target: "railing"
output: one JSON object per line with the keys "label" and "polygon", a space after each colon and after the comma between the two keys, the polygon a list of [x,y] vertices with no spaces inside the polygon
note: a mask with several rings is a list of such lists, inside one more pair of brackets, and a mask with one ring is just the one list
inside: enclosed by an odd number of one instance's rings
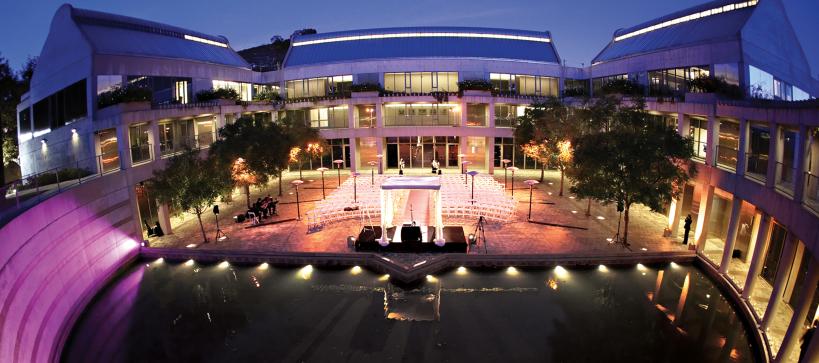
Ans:
{"label": "railing", "polygon": [[[73,186],[81,184],[86,181],[120,169],[118,156],[104,155],[98,155],[94,157],[75,161],[69,164],[44,171],[30,174],[5,184],[0,189],[0,227],[27,209],[35,205],[53,195]],[[116,166],[109,165],[112,161],[116,161]],[[96,172],[91,171],[96,168]]]}
{"label": "railing", "polygon": [[184,109],[206,107],[211,107],[218,106],[218,103],[215,101],[209,101],[205,102],[181,103],[151,104],[152,109]]}
{"label": "railing", "polygon": [[717,145],[717,165],[720,166],[735,170],[737,166],[738,158],[738,149],[722,145]]}
{"label": "railing", "polygon": [[706,158],[707,148],[707,144],[706,142],[698,141],[694,141],[694,158],[701,161],[705,159]]}
{"label": "railing", "polygon": [[495,120],[495,126],[498,127],[515,127],[517,122],[517,119],[513,117],[496,117]]}
{"label": "railing", "polygon": [[145,144],[135,145],[131,146],[130,150],[131,156],[131,160],[134,165],[150,161],[152,160],[152,150],[150,142]]}
{"label": "railing", "polygon": [[804,201],[806,205],[815,211],[819,212],[819,176],[815,175],[810,172],[805,172],[805,178],[804,182],[805,186],[804,195]]}
{"label": "railing", "polygon": [[205,133],[201,133],[195,137],[193,136],[183,139],[160,141],[160,153],[162,157],[166,157],[191,149],[199,149],[209,147],[215,139],[215,132],[209,132]]}
{"label": "railing", "polygon": [[758,180],[765,181],[767,177],[768,159],[768,154],[757,154],[749,153],[746,156],[747,165],[746,163],[746,175]]}
{"label": "railing", "polygon": [[789,165],[787,165],[781,162],[776,162],[776,186],[786,191],[793,192],[796,173],[796,169]]}

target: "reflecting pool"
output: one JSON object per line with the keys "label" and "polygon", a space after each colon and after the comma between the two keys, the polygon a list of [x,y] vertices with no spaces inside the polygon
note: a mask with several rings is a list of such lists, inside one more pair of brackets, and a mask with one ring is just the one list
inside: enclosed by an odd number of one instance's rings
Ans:
{"label": "reflecting pool", "polygon": [[387,277],[362,269],[281,268],[270,265],[252,266],[144,261],[135,265],[98,295],[74,327],[61,358],[68,362],[243,362],[254,361],[317,362],[341,361],[360,362],[420,361],[445,362],[754,362],[757,354],[740,318],[709,278],[692,266],[676,265],[618,267],[478,270],[459,268],[428,278],[414,286],[394,286]]}

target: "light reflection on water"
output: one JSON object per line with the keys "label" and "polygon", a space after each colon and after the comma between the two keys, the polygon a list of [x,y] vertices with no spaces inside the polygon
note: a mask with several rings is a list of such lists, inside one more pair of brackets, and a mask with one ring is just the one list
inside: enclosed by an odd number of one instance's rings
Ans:
{"label": "light reflection on water", "polygon": [[139,263],[100,294],[73,329],[62,359],[67,362],[192,361],[441,361],[668,362],[749,362],[754,358],[744,326],[720,292],[702,273],[690,266],[646,266],[579,269],[506,269],[489,271],[458,269],[430,277],[412,286],[394,286],[387,277],[362,269],[327,270],[313,267],[291,268],[247,266],[174,263]]}

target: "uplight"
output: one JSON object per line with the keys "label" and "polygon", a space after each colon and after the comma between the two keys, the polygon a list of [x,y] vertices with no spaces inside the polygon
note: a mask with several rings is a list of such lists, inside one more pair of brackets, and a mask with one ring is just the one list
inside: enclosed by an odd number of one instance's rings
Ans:
{"label": "uplight", "polygon": [[606,218],[602,216],[600,216],[595,217],[599,220],[603,220]]}
{"label": "uplight", "polygon": [[457,267],[456,274],[461,275],[466,275],[467,273],[467,269],[463,266]]}
{"label": "uplight", "polygon": [[382,281],[388,281],[390,277],[390,275],[389,274],[385,274],[378,278],[380,279],[377,280]]}
{"label": "uplight", "polygon": [[431,275],[427,275],[426,278],[427,281],[430,282],[437,282],[438,280],[437,278]]}
{"label": "uplight", "polygon": [[301,278],[305,280],[309,280],[311,278],[313,270],[313,266],[311,265],[307,265],[300,269],[297,275]]}
{"label": "uplight", "polygon": [[353,268],[352,266],[351,272],[353,275],[357,275],[361,273],[362,272],[362,268],[359,266],[354,266]]}
{"label": "uplight", "polygon": [[229,262],[227,261],[223,261],[217,265],[221,269],[225,269],[230,266]]}
{"label": "uplight", "polygon": [[348,36],[341,36],[329,38],[293,42],[291,46],[295,47],[318,44],[340,42],[368,40],[404,38],[446,37],[457,38],[478,38],[501,39],[540,42],[548,43],[552,39],[545,37],[527,36],[502,34],[482,33],[458,32],[430,32],[426,33],[418,32],[405,32],[403,33],[394,33]]}
{"label": "uplight", "polygon": [[564,268],[563,267],[558,265],[558,266],[555,267],[554,271],[557,276],[557,277],[562,278],[568,277],[568,271]]}
{"label": "uplight", "polygon": [[186,248],[196,248],[197,246],[197,244],[192,243],[187,245],[186,244]]}
{"label": "uplight", "polygon": [[153,263],[157,264],[161,264],[164,263],[164,258],[160,257],[161,258],[156,259]]}
{"label": "uplight", "polygon": [[191,259],[187,260],[184,264],[186,266],[193,266],[195,262],[193,259]]}
{"label": "uplight", "polygon": [[670,264],[671,268],[679,268],[679,265],[674,262],[671,262]]}
{"label": "uplight", "polygon": [[266,262],[262,263],[258,266],[259,271],[260,270],[265,270],[269,269],[269,264]]}
{"label": "uplight", "polygon": [[598,271],[603,272],[607,272],[609,271],[607,267],[604,265],[602,264],[598,266]]}
{"label": "uplight", "polygon": [[638,270],[642,271],[647,270],[647,267],[644,265],[640,263],[639,262],[636,266]]}
{"label": "uplight", "polygon": [[507,274],[513,276],[515,276],[519,274],[519,271],[513,266],[509,266],[506,271]]}

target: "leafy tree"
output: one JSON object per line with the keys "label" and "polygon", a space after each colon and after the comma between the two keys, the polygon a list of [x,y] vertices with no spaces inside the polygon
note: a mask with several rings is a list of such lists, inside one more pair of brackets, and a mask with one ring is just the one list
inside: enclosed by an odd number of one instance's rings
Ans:
{"label": "leafy tree", "polygon": [[228,195],[232,187],[228,169],[221,167],[214,158],[201,158],[198,150],[189,150],[168,160],[167,168],[155,171],[153,177],[148,184],[149,190],[161,203],[165,203],[183,211],[191,211],[197,216],[204,243],[208,242],[200,215],[207,210],[214,203],[218,197]]}
{"label": "leafy tree", "polygon": [[[17,119],[16,106],[19,104],[21,96],[29,90],[31,78],[38,59],[29,57],[21,70],[16,75],[5,58],[0,56],[0,144],[2,144],[2,153],[0,156],[0,166],[4,169],[19,158],[19,150],[17,138]],[[0,171],[0,185],[4,182],[4,171]]]}
{"label": "leafy tree", "polygon": [[564,173],[571,159],[570,141],[578,133],[577,122],[573,116],[572,109],[562,103],[558,98],[550,97],[545,102],[534,104],[526,110],[525,114],[519,118],[515,133],[515,139],[525,141],[521,147],[523,153],[541,163],[541,174],[540,181],[543,182],[545,169],[547,165],[557,168],[561,175],[560,191],[558,195],[563,196],[563,189]]}
{"label": "leafy tree", "polygon": [[686,182],[696,174],[696,166],[689,160],[693,156],[692,139],[680,136],[672,127],[649,122],[642,99],[629,104],[620,104],[613,114],[609,128],[599,132],[585,134],[575,139],[573,166],[575,184],[571,188],[572,192],[582,197],[590,197],[605,203],[615,202],[623,206],[624,227],[623,240],[627,245],[630,207],[635,203],[642,203],[657,212],[674,197],[678,196]]}
{"label": "leafy tree", "polygon": [[250,205],[250,186],[264,184],[269,180],[269,176],[275,174],[275,161],[271,162],[269,158],[273,155],[267,149],[277,147],[277,143],[270,141],[278,139],[271,132],[269,124],[246,117],[241,117],[232,124],[228,124],[219,130],[219,139],[212,144],[209,153],[223,169],[231,170],[231,179],[235,186],[244,188],[248,209]]}

